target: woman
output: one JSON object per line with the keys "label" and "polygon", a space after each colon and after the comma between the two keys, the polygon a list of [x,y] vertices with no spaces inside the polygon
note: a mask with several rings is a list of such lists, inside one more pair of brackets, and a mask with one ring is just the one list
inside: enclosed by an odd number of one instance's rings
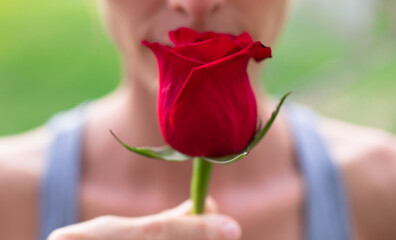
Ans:
{"label": "woman", "polygon": [[[29,133],[2,139],[0,143],[0,239],[46,239],[48,234],[50,240],[93,239],[262,239],[280,240],[305,239],[372,239],[379,240],[396,239],[394,224],[396,217],[395,201],[396,197],[396,137],[379,130],[366,128],[315,116],[308,110],[295,105],[283,110],[266,137],[243,161],[227,166],[214,166],[210,194],[213,198],[208,199],[206,213],[202,216],[189,216],[191,205],[189,201],[174,207],[189,197],[191,162],[173,163],[145,159],[124,150],[109,134],[108,129],[112,129],[131,146],[165,145],[157,124],[156,109],[156,93],[157,75],[155,58],[149,50],[141,45],[141,40],[156,41],[168,44],[167,32],[185,25],[199,31],[208,30],[233,33],[249,32],[253,38],[271,46],[275,43],[287,14],[288,0],[199,0],[148,0],[144,1],[122,0],[101,0],[102,14],[110,35],[121,53],[124,72],[122,82],[117,90],[108,96],[54,117],[47,125]],[[260,115],[266,120],[274,108],[274,104],[259,84],[259,65],[251,63],[249,70],[250,79],[255,87]]]}

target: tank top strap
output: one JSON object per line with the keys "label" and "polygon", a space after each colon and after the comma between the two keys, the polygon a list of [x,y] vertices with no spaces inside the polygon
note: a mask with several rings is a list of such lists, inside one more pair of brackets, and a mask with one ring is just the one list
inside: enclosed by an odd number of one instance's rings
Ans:
{"label": "tank top strap", "polygon": [[52,137],[51,144],[47,153],[47,161],[41,185],[41,192],[39,201],[40,205],[39,224],[39,240],[46,240],[49,234],[55,229],[78,222],[78,187],[80,172],[81,145],[84,120],[84,109],[87,103],[84,103],[71,110],[59,113],[54,116],[48,121],[47,126],[50,130]]}
{"label": "tank top strap", "polygon": [[316,129],[317,125],[317,116],[311,109],[295,104],[289,104],[287,107],[287,118],[290,123],[294,137],[296,146],[298,160],[307,188],[306,203],[305,207],[306,225],[305,232],[307,240],[345,240],[352,239],[352,234],[350,226],[349,211],[347,198],[342,177],[338,169],[332,160],[326,146],[325,142]]}

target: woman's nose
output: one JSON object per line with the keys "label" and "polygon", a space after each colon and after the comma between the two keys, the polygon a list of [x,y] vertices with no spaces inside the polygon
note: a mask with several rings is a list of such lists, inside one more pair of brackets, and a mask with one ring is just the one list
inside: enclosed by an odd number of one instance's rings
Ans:
{"label": "woman's nose", "polygon": [[196,20],[198,20],[206,17],[214,13],[220,9],[224,3],[225,0],[168,0],[169,7],[176,11],[184,14]]}

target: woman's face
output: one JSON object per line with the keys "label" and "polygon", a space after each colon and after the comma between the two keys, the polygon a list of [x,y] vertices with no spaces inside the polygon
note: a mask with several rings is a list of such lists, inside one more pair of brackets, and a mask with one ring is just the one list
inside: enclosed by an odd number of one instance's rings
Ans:
{"label": "woman's face", "polygon": [[248,32],[252,35],[253,39],[262,41],[265,45],[272,46],[276,40],[283,23],[287,10],[288,0],[101,0],[101,9],[110,34],[121,53],[124,66],[131,77],[149,81],[147,78],[155,79],[157,75],[155,58],[151,52],[141,44],[141,40],[154,41],[171,45],[167,35],[169,31],[183,26],[192,28],[198,31],[213,31],[237,34]]}

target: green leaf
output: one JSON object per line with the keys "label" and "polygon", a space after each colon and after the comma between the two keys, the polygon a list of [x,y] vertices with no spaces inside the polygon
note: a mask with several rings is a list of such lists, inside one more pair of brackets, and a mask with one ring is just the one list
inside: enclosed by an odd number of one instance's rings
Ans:
{"label": "green leaf", "polygon": [[186,155],[179,152],[175,150],[171,147],[170,146],[156,147],[131,147],[126,144],[123,142],[110,130],[110,132],[117,141],[127,149],[133,152],[146,157],[163,160],[172,161],[178,161],[178,162],[192,159],[192,157]]}
{"label": "green leaf", "polygon": [[258,129],[259,129],[256,133],[255,136],[249,145],[248,145],[250,149],[253,149],[261,140],[266,134],[272,125],[277,116],[279,112],[281,107],[286,99],[291,93],[292,92],[288,92],[282,97],[276,108],[272,113],[271,117],[270,118],[262,129],[259,128],[261,128],[261,123],[260,125]]}
{"label": "green leaf", "polygon": [[229,164],[238,161],[243,158],[249,153],[249,149],[245,149],[243,152],[236,154],[234,154],[222,157],[215,158],[205,157],[201,157],[204,159],[209,162],[217,164]]}

